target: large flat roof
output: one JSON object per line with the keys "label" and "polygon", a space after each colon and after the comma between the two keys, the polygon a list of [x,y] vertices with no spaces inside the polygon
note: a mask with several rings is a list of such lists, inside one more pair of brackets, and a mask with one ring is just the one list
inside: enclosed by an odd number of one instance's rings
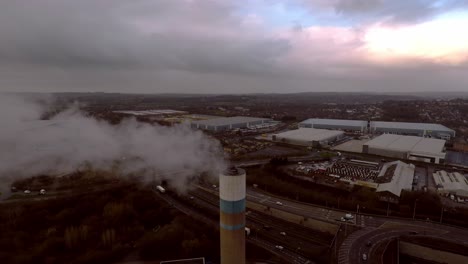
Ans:
{"label": "large flat roof", "polygon": [[211,126],[221,126],[234,124],[245,123],[253,122],[258,121],[268,121],[272,119],[262,118],[252,117],[240,116],[236,116],[234,117],[222,117],[205,120],[195,121],[191,122],[194,124],[204,125]]}
{"label": "large flat roof", "polygon": [[299,129],[287,131],[282,133],[274,134],[278,137],[281,138],[285,138],[294,140],[309,141],[319,141],[326,140],[329,138],[337,136],[344,134],[344,132],[340,131],[323,129],[307,128],[299,128]]}
{"label": "large flat roof", "polygon": [[132,115],[138,116],[153,115],[163,115],[180,114],[184,114],[188,112],[184,111],[175,110],[167,109],[154,109],[152,110],[123,110],[113,111],[114,113],[118,113]]}
{"label": "large flat roof", "polygon": [[325,119],[311,118],[301,122],[301,123],[310,124],[330,125],[337,126],[355,126],[360,127],[365,126],[367,125],[367,121],[361,120],[354,120],[334,119]]}
{"label": "large flat roof", "polygon": [[398,122],[376,121],[372,121],[371,123],[371,127],[380,128],[401,129],[423,130],[430,130],[439,131],[454,132],[454,130],[440,124],[428,123],[418,123],[402,122]]}
{"label": "large flat roof", "polygon": [[[455,131],[445,126],[440,124],[430,123],[423,123],[401,122],[375,121],[371,121],[371,127],[376,128],[399,129],[425,130],[428,131],[444,131],[448,133],[454,133]],[[328,125],[335,126],[351,126],[362,127],[367,126],[367,121],[363,120],[356,120],[334,119],[329,119],[311,118],[301,122],[301,123],[308,124]]]}
{"label": "large flat roof", "polygon": [[438,154],[442,153],[445,145],[445,140],[413,136],[409,136],[389,134],[383,134],[364,144],[370,147],[377,148],[407,152],[426,154]]}

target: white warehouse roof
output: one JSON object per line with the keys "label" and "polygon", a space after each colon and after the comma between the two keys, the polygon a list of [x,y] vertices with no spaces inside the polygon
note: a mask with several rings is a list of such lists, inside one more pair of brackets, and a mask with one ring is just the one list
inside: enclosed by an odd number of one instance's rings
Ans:
{"label": "white warehouse roof", "polygon": [[445,171],[439,171],[433,174],[433,178],[439,191],[447,193],[453,193],[460,196],[468,197],[468,181],[465,176],[457,172],[449,173]]}
{"label": "white warehouse roof", "polygon": [[333,138],[344,134],[345,133],[341,131],[329,130],[325,129],[303,128],[299,128],[299,129],[287,131],[282,133],[276,134],[277,138],[283,138],[292,140],[303,141],[325,141],[331,138]]}
{"label": "white warehouse roof", "polygon": [[381,171],[376,179],[382,179],[387,176],[391,176],[391,180],[387,182],[379,184],[377,188],[376,192],[389,192],[399,197],[400,197],[402,190],[409,190],[411,189],[414,176],[415,166],[412,164],[407,164],[403,162],[399,161],[396,161],[384,164]]}
{"label": "white warehouse roof", "polygon": [[428,123],[420,123],[400,122],[396,122],[376,121],[372,121],[371,123],[371,127],[380,128],[401,129],[421,130],[432,131],[440,131],[453,132],[455,131],[447,127],[440,124]]}
{"label": "white warehouse roof", "polygon": [[442,155],[445,144],[445,140],[413,136],[409,136],[389,134],[383,134],[364,144],[370,147],[368,148],[376,148],[399,151],[402,152],[409,152],[417,154],[421,154]]}
{"label": "white warehouse roof", "polygon": [[206,125],[209,126],[224,126],[234,124],[248,123],[252,122],[263,121],[270,121],[271,119],[264,118],[250,117],[240,116],[236,116],[234,117],[223,117],[197,121],[193,121],[192,124]]}
{"label": "white warehouse roof", "polygon": [[363,127],[367,126],[367,121],[361,120],[353,120],[333,119],[325,119],[311,118],[301,122],[301,123],[306,124],[317,124],[321,125],[342,126],[350,126]]}

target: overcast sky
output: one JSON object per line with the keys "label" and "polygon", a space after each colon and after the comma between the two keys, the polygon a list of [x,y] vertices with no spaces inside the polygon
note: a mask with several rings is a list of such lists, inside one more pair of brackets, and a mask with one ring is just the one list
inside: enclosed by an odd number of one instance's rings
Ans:
{"label": "overcast sky", "polygon": [[82,92],[91,91],[145,93],[233,93],[325,91],[365,91],[388,92],[425,91],[468,91],[468,0],[231,0],[0,0],[0,91],[57,92]]}

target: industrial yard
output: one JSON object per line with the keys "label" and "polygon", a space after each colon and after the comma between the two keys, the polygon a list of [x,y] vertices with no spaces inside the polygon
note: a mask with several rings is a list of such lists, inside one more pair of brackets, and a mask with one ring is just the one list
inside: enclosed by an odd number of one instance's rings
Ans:
{"label": "industrial yard", "polygon": [[32,0],[26,1],[0,0],[0,264],[468,264],[468,0],[247,0]]}
{"label": "industrial yard", "polygon": [[[161,108],[135,109],[125,107],[106,114],[111,122],[125,122],[130,119],[156,127],[179,128],[216,140],[226,160],[240,172],[245,171],[245,183],[233,184],[232,179],[236,173],[219,176],[222,181],[201,177],[203,173],[190,176],[190,187],[180,193],[170,182],[160,181],[155,177],[144,184],[130,187],[154,198],[153,203],[168,207],[173,217],[203,224],[184,238],[185,244],[195,243],[191,252],[188,246],[179,249],[188,258],[199,258],[216,263],[222,259],[226,263],[244,263],[239,260],[261,259],[275,263],[357,263],[356,259],[362,259],[362,254],[352,254],[357,250],[365,253],[369,261],[383,255],[394,254],[393,247],[385,247],[386,243],[396,243],[396,238],[401,238],[405,252],[402,258],[412,259],[420,258],[411,247],[433,247],[442,241],[438,240],[422,245],[419,240],[408,239],[407,235],[425,236],[438,236],[454,245],[463,241],[466,224],[461,220],[466,214],[468,190],[468,170],[463,164],[463,153],[454,151],[450,143],[461,135],[442,125],[415,123],[337,119],[307,118],[303,120],[255,116],[246,108],[233,108],[233,113],[222,112],[199,111],[168,106]],[[4,206],[33,202],[44,204],[50,199],[65,199],[81,195],[107,193],[131,186],[114,178],[119,163],[136,158],[124,155],[111,171],[88,172],[86,177],[73,179],[65,172],[56,172],[60,176],[15,182],[10,189],[12,195],[5,201]],[[103,259],[112,255],[107,243],[111,243],[114,231],[125,242],[118,255],[126,258],[168,261],[180,259],[178,253],[152,252],[147,249],[165,236],[169,229],[181,223],[173,222],[138,229],[141,236],[127,241],[121,228],[116,225],[113,230],[100,229]],[[44,128],[65,127],[69,124],[56,121],[37,121],[26,131],[31,135]],[[122,211],[137,206],[138,214],[147,215],[133,201],[131,205],[122,205]],[[207,229],[206,239],[195,242],[192,238]],[[99,175],[105,175],[106,181],[90,180]],[[50,151],[50,147],[37,147],[36,152]],[[219,247],[220,251],[206,251],[206,247]],[[107,204],[108,213],[119,206]],[[459,259],[465,256],[453,246]],[[459,230],[453,230],[445,225],[460,226]],[[63,227],[68,233],[72,234],[72,227]],[[147,237],[152,233],[156,234],[154,240]],[[195,249],[200,249],[201,255],[194,254]],[[146,223],[146,218],[138,218],[141,223]],[[81,172],[92,167],[80,167]],[[222,195],[227,190],[234,193]],[[92,232],[91,237],[100,235]],[[440,233],[436,228],[446,230]],[[245,186],[245,193],[240,186]]]}

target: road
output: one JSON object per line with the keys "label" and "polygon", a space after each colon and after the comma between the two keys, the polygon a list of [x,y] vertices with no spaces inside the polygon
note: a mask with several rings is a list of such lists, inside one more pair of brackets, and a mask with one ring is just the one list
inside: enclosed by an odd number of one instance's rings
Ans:
{"label": "road", "polygon": [[[265,236],[263,232],[258,235],[247,237],[247,242],[252,243],[267,250],[278,257],[291,263],[300,264],[312,264],[313,262],[296,252],[296,248],[287,247],[285,246],[283,250],[279,250],[276,248],[278,239],[285,239],[279,233],[273,236]],[[219,220],[206,217],[205,214],[198,212],[191,206],[184,203],[167,194],[162,194],[155,191],[155,194],[175,208],[184,213],[193,217],[198,220],[212,225],[218,229],[219,227]],[[219,206],[218,208],[219,201],[217,197],[205,199],[204,197],[197,192],[190,192],[189,195],[197,195],[192,201],[204,205],[209,209],[219,211]],[[261,230],[263,226],[257,225],[252,225],[254,230]]]}
{"label": "road", "polygon": [[[317,234],[313,231],[300,225],[296,225],[256,211],[248,211],[246,214],[246,226],[250,228],[251,232],[249,237],[257,240],[261,238],[274,245],[275,252],[279,252],[275,247],[278,245],[284,248],[281,252],[285,250],[295,253],[295,257],[299,262],[303,263],[309,261],[310,264],[312,262],[302,255],[313,255],[313,253],[327,248],[330,242],[326,239],[317,239]],[[198,189],[188,192],[193,197],[192,202],[202,204],[209,204],[205,207],[212,209],[217,213],[219,213],[219,197],[202,189]],[[299,255],[302,260],[297,259]],[[285,231],[284,235],[280,234]]]}
{"label": "road", "polygon": [[[354,221],[345,223],[361,227],[362,229],[353,233],[347,237],[340,247],[338,255],[339,263],[360,263],[363,253],[370,254],[368,258],[372,257],[372,253],[373,247],[368,248],[366,245],[367,241],[371,241],[372,245],[376,245],[387,242],[392,239],[402,235],[408,235],[412,230],[426,236],[435,236],[461,244],[468,245],[468,229],[457,227],[444,225],[434,222],[423,221],[363,214],[356,214]],[[270,207],[289,212],[298,215],[328,222],[340,224],[338,220],[347,213],[346,211],[330,209],[305,203],[294,201],[271,195],[253,188],[247,187],[247,200],[266,205]],[[216,194],[217,190],[210,189],[211,193]],[[344,229],[340,232],[346,232]],[[201,188],[207,189],[205,186]]]}
{"label": "road", "polygon": [[[261,165],[267,164],[270,162],[270,158],[267,159],[263,159],[244,161],[234,161],[233,160],[232,165],[238,167],[245,167]],[[320,158],[321,152],[314,152],[307,155],[302,156],[298,156],[288,157],[288,161],[291,162],[297,162],[310,161],[312,157],[313,158]]]}
{"label": "road", "polygon": [[[426,236],[436,236],[461,244],[468,245],[468,229],[458,227],[443,225],[435,222],[421,221],[409,219],[387,217],[363,214],[355,215],[355,221],[346,223],[364,228],[350,235],[340,247],[338,258],[341,263],[360,263],[363,253],[372,255],[372,251],[365,246],[368,240],[374,245],[385,242],[402,235],[408,235],[409,231],[414,231]],[[284,210],[292,213],[325,221],[332,222],[342,217],[346,211],[328,209],[317,206],[276,197],[257,190],[253,188],[248,188],[248,200],[266,204],[271,207]],[[283,205],[277,205],[278,201]]]}
{"label": "road", "polygon": [[[338,221],[349,211],[338,210],[326,208],[314,205],[290,200],[268,194],[255,188],[247,187],[247,200],[268,206],[274,208],[285,211],[308,218],[339,224]],[[352,222],[353,223],[359,226],[369,226],[378,227],[388,220],[368,215],[358,214]],[[210,192],[214,195],[218,195],[218,190],[205,186],[198,186],[198,187]]]}

